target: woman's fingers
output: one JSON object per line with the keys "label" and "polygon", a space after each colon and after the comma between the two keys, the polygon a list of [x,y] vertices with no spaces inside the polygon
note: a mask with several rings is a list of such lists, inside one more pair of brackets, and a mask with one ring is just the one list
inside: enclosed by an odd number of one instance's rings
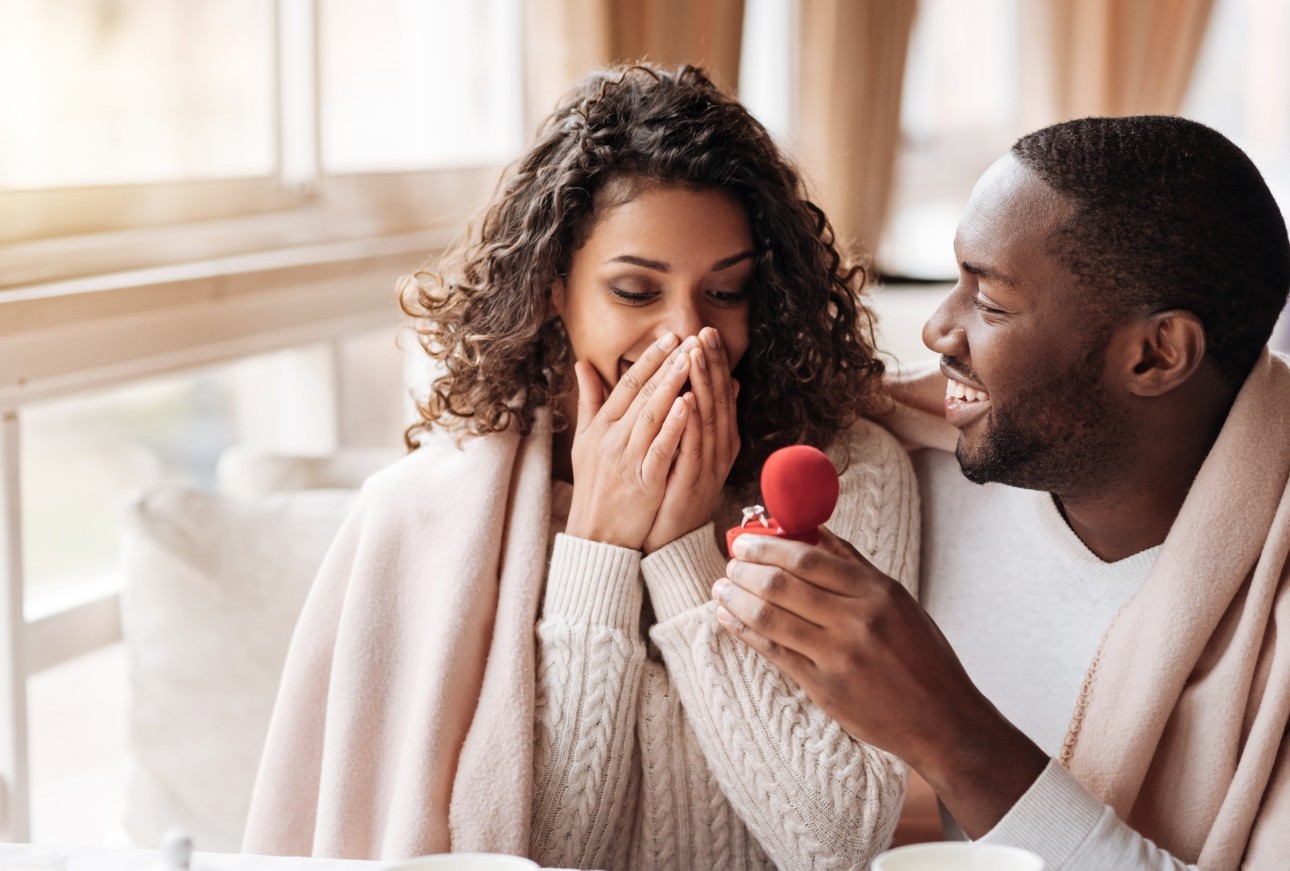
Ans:
{"label": "woman's fingers", "polygon": [[691,392],[686,394],[681,398],[686,402],[688,410],[686,425],[681,440],[670,480],[675,480],[687,485],[693,484],[699,477],[703,467],[705,452],[705,438],[695,395]]}
{"label": "woman's fingers", "polygon": [[714,411],[714,443],[720,452],[719,456],[723,462],[732,463],[739,450],[739,441],[735,400],[737,395],[725,346],[716,328],[707,328],[701,336],[708,366],[712,388]]}
{"label": "woman's fingers", "polygon": [[635,398],[622,418],[622,422],[631,426],[631,432],[627,444],[627,451],[633,456],[639,456],[649,448],[658,434],[676,398],[680,396],[690,373],[689,351],[697,340],[689,338],[669,357],[667,365],[660,367],[637,392]]}
{"label": "woman's fingers", "polygon": [[696,406],[698,427],[702,436],[702,460],[705,468],[712,468],[717,461],[717,434],[718,430],[717,409],[713,388],[713,367],[711,363],[711,351],[707,340],[709,335],[716,335],[716,330],[706,327],[698,336],[698,346],[691,351],[690,381]]}
{"label": "woman's fingers", "polygon": [[578,389],[577,414],[575,435],[580,435],[589,427],[604,404],[604,393],[603,386],[592,364],[586,361],[577,361],[574,366],[574,371]]}
{"label": "woman's fingers", "polygon": [[617,420],[626,414],[637,399],[639,394],[672,356],[680,340],[674,333],[669,332],[650,345],[630,368],[621,377],[602,407],[608,420]]}
{"label": "woman's fingers", "polygon": [[682,441],[690,416],[690,406],[684,397],[676,396],[673,401],[670,409],[662,423],[656,436],[646,451],[642,464],[642,477],[645,481],[665,479],[672,465]]}

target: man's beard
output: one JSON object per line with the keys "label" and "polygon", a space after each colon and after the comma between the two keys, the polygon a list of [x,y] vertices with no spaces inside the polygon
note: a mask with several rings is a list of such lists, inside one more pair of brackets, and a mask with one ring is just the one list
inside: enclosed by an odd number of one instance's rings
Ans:
{"label": "man's beard", "polygon": [[1096,486],[1111,469],[1115,452],[1125,438],[1127,427],[1121,409],[1112,409],[1103,391],[1101,374],[1104,348],[1096,346],[1087,359],[1068,372],[1023,389],[1003,407],[994,406],[984,420],[986,430],[979,444],[969,453],[961,436],[956,453],[964,476],[976,483],[996,482],[1022,488],[1064,494]]}

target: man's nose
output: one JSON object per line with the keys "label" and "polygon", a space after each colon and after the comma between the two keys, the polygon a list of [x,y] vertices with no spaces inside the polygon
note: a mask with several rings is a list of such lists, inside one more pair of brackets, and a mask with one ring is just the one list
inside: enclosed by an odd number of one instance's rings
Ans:
{"label": "man's nose", "polygon": [[956,287],[942,302],[925,324],[922,331],[923,342],[929,349],[944,356],[959,357],[967,355],[966,333],[957,316],[956,300],[959,294]]}

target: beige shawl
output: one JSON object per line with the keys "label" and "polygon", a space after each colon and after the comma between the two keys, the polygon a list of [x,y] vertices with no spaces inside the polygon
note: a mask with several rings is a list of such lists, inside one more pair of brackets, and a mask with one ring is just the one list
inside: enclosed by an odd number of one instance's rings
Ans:
{"label": "beige shawl", "polygon": [[[1285,740],[1290,713],[1290,366],[1284,358],[1264,352],[1241,390],[1142,588],[1114,619],[1087,676],[1061,757],[1074,776],[1132,827],[1180,859],[1208,869],[1264,868],[1290,867],[1290,748]],[[907,442],[946,448],[947,425],[911,412],[897,418],[894,428]]]}
{"label": "beige shawl", "polygon": [[243,850],[254,853],[390,859],[435,852],[484,850],[522,854],[527,850],[531,794],[534,709],[534,631],[548,547],[551,442],[549,418],[541,415],[531,436],[522,438],[512,432],[463,439],[461,446],[441,436],[368,481],[355,510],[340,531],[316,579],[293,637],[252,801]]}
{"label": "beige shawl", "polygon": [[1071,772],[1130,825],[1182,859],[1208,869],[1236,869],[1242,861],[1255,868],[1285,868],[1290,861],[1290,761],[1285,739],[1290,712],[1290,371],[1285,359],[1264,352],[1241,390],[1219,436],[1197,476],[1142,589],[1115,617],[1091,669],[1065,752]]}

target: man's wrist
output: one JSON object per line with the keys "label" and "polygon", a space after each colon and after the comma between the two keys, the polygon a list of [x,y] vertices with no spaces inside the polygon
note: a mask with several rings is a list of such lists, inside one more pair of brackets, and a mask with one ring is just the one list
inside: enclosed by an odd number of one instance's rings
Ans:
{"label": "man's wrist", "polygon": [[914,766],[930,785],[966,834],[973,839],[983,836],[998,823],[1035,782],[1049,763],[1050,757],[1023,733],[994,710],[993,722],[975,727],[966,727],[960,722],[954,736],[942,742],[939,751],[929,752]]}

